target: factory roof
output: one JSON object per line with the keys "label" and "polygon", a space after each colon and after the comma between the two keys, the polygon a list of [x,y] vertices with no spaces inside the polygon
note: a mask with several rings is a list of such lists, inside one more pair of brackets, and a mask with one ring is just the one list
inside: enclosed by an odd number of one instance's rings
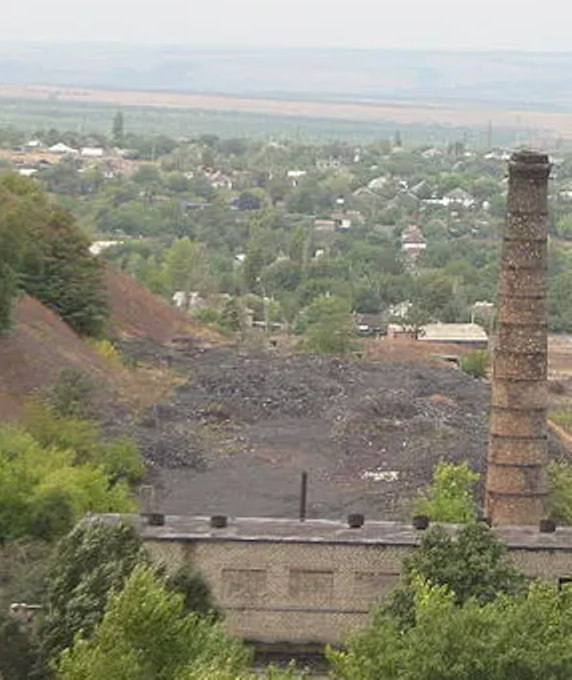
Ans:
{"label": "factory roof", "polygon": [[[241,518],[227,517],[227,526],[220,528],[211,527],[211,518],[203,516],[165,516],[163,525],[151,526],[145,516],[96,515],[91,518],[118,521],[123,517],[134,521],[144,540],[193,542],[202,541],[220,541],[343,544],[414,547],[419,544],[423,532],[414,528],[411,523],[388,521],[371,521],[366,518],[362,528],[349,528],[348,522],[322,519],[308,519],[304,521],[282,518]],[[495,534],[504,539],[510,550],[554,550],[572,552],[572,527],[558,527],[554,533],[543,533],[535,526],[494,527]],[[443,526],[451,532],[458,531],[459,525],[448,524]]]}

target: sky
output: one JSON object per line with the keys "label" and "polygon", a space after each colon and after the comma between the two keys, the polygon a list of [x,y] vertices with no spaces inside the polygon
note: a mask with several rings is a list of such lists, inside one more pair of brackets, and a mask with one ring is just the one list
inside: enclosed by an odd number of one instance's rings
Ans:
{"label": "sky", "polygon": [[416,0],[1,0],[0,42],[113,42],[150,45],[177,45],[203,47],[324,47],[480,50],[572,51],[572,2],[568,0]]}

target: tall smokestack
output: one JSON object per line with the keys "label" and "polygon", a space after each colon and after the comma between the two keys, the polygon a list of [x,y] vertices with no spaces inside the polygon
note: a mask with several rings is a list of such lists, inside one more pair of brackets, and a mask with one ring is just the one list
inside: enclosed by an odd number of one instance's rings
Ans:
{"label": "tall smokestack", "polygon": [[502,251],[498,301],[498,325],[493,365],[492,402],[486,488],[486,511],[494,525],[535,525],[546,516],[547,406],[547,220],[549,164],[548,155],[525,151],[512,154],[509,167],[508,209]]}

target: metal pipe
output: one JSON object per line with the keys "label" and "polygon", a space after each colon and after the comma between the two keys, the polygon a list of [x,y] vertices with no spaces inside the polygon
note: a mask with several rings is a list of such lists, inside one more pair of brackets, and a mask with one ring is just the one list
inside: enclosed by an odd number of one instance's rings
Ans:
{"label": "metal pipe", "polygon": [[308,474],[306,470],[301,473],[300,507],[299,510],[299,515],[300,521],[305,521],[306,517],[307,507],[308,477]]}

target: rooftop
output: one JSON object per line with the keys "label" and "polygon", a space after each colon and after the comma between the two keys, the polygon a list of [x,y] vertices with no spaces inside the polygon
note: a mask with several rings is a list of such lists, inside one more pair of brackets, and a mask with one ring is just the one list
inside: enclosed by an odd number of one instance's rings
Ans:
{"label": "rooftop", "polygon": [[[130,516],[136,520],[143,539],[161,541],[227,541],[338,544],[409,546],[417,546],[423,533],[414,529],[410,523],[366,520],[361,528],[351,529],[345,521],[309,519],[303,521],[279,518],[228,518],[228,526],[219,529],[211,527],[209,516],[166,516],[164,526],[150,526],[143,518]],[[572,527],[559,528],[553,533],[541,533],[538,528],[532,527],[500,527],[493,529],[498,536],[504,539],[510,549],[572,551]],[[98,517],[111,522],[120,520],[120,515],[103,515]],[[459,525],[445,525],[449,531],[456,531]]]}
{"label": "rooftop", "polygon": [[455,342],[478,341],[486,343],[488,338],[484,329],[479,324],[435,323],[423,326],[422,333],[419,339],[427,341],[444,341]]}

